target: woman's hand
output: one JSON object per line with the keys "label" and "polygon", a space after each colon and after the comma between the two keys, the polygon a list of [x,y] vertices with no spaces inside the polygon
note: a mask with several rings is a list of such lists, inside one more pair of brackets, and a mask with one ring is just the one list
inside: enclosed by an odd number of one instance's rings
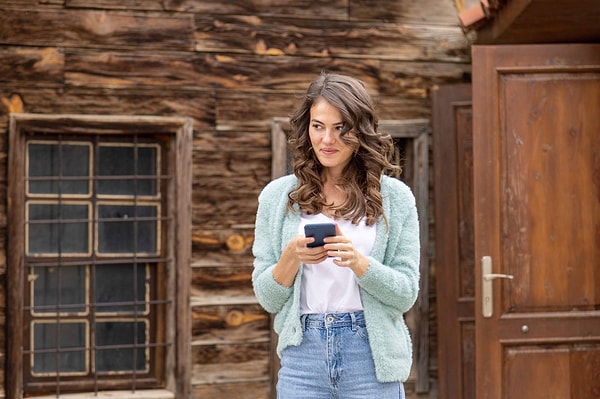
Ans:
{"label": "woman's hand", "polygon": [[336,231],[337,235],[334,237],[328,237],[324,239],[325,244],[323,248],[325,249],[328,256],[334,257],[333,263],[341,267],[349,267],[359,278],[369,269],[369,260],[361,253],[355,249],[350,239],[344,236],[339,226],[336,223]]}
{"label": "woman's hand", "polygon": [[315,237],[305,237],[302,235],[298,235],[291,243],[295,242],[295,252],[299,262],[307,264],[317,264],[322,262],[328,257],[328,253],[324,246],[314,247],[309,247],[306,245],[315,241]]}
{"label": "woman's hand", "polygon": [[303,235],[297,235],[287,244],[278,262],[273,270],[273,278],[281,285],[288,287],[292,285],[301,263],[319,264],[329,256],[327,251],[323,246],[310,248],[306,245],[314,241],[314,237],[306,237]]}

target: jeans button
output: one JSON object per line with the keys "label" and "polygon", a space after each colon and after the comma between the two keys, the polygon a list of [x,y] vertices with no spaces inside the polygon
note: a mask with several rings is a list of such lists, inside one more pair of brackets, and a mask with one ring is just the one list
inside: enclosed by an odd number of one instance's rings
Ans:
{"label": "jeans button", "polygon": [[327,318],[327,322],[332,323],[334,321],[334,317],[332,316],[328,316]]}

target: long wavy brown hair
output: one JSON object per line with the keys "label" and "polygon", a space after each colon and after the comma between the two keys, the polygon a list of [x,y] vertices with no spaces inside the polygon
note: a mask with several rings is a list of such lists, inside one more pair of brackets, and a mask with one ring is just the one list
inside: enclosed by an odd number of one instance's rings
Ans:
{"label": "long wavy brown hair", "polygon": [[[292,211],[294,202],[298,204],[301,211],[310,214],[321,213],[326,206],[333,211],[333,217],[351,220],[355,225],[365,216],[367,225],[373,225],[380,215],[384,217],[381,192],[381,176],[386,169],[399,169],[389,161],[394,149],[392,138],[389,134],[378,132],[378,118],[375,112],[372,99],[362,81],[344,75],[324,72],[309,85],[303,101],[299,107],[292,115],[290,121],[291,130],[288,143],[293,155],[293,170],[299,181],[298,186],[288,194],[288,208]],[[312,148],[309,136],[310,109],[318,98],[323,98],[340,111],[343,119],[343,126],[340,138],[344,143],[353,148],[354,156],[342,172],[342,180],[336,184],[345,191],[346,197],[344,202],[335,206],[327,203],[323,190],[322,172],[323,168]]]}

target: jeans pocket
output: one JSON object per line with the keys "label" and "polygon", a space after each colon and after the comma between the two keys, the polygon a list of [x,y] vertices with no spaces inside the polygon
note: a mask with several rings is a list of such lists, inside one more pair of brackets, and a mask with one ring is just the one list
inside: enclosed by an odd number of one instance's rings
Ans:
{"label": "jeans pocket", "polygon": [[368,332],[366,326],[360,326],[355,328],[356,335],[357,335],[361,338],[366,342],[370,341],[369,340]]}

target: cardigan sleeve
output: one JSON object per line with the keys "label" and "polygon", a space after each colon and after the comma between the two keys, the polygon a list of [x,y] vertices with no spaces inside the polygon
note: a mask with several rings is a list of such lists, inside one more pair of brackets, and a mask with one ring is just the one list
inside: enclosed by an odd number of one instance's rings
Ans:
{"label": "cardigan sleeve", "polygon": [[286,198],[281,180],[275,180],[265,187],[259,196],[259,203],[256,217],[253,247],[254,265],[252,276],[253,289],[260,304],[268,313],[278,313],[293,293],[293,287],[286,287],[278,283],[273,277],[273,270],[281,255],[282,249],[282,229],[285,210],[280,209],[282,198]]}
{"label": "cardigan sleeve", "polygon": [[414,197],[410,189],[402,183],[391,184],[391,189],[389,195],[389,210],[387,214],[389,227],[386,237],[383,259],[373,256],[369,256],[370,265],[366,273],[359,279],[359,283],[362,288],[378,301],[402,313],[407,312],[414,304],[417,298],[419,289],[419,280],[420,244],[418,216]]}

